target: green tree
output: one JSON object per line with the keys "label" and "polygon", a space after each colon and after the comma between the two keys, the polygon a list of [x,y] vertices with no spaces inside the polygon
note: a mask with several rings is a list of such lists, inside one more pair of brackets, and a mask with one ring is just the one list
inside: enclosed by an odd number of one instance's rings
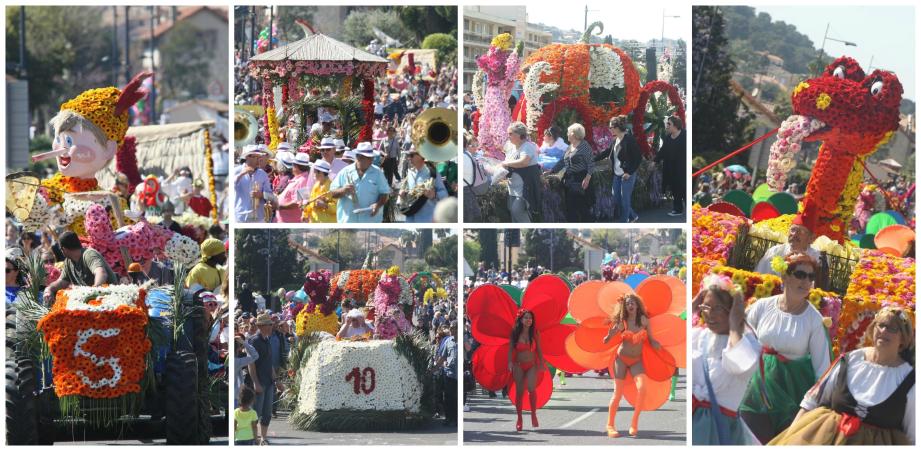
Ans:
{"label": "green tree", "polygon": [[619,229],[596,229],[591,231],[590,243],[603,248],[609,252],[613,249],[620,247],[622,243],[626,241],[625,231]]}
{"label": "green tree", "polygon": [[426,262],[434,269],[441,269],[453,272],[456,271],[457,261],[457,248],[458,240],[457,235],[453,235],[436,243],[424,253],[424,257]]}
{"label": "green tree", "polygon": [[276,26],[280,43],[292,42],[305,38],[304,30],[295,21],[299,19],[305,20],[313,26],[313,15],[317,10],[317,6],[277,6]]}
{"label": "green tree", "polygon": [[403,6],[397,7],[399,17],[406,29],[411,31],[414,35],[416,42],[421,43],[425,36],[434,33],[446,33],[453,36],[457,36],[457,7],[449,5],[442,5],[438,6]]}
{"label": "green tree", "polygon": [[355,230],[349,229],[332,231],[320,239],[320,241],[317,251],[320,255],[338,262],[341,270],[345,270],[360,269],[363,261],[366,255]]}
{"label": "green tree", "polygon": [[414,33],[406,27],[396,11],[376,8],[367,10],[359,10],[351,12],[343,23],[343,38],[345,42],[356,47],[363,48],[369,44],[372,39],[378,39],[373,30],[376,28],[406,45],[415,37]]}
{"label": "green tree", "polygon": [[436,57],[438,66],[444,63],[456,62],[457,54],[457,41],[455,37],[451,35],[443,33],[434,33],[425,37],[421,46],[422,49],[433,49],[437,50]]}
{"label": "green tree", "polygon": [[465,239],[464,242],[464,258],[467,263],[471,268],[476,269],[480,260],[481,253],[482,249],[480,243],[476,241]]}
{"label": "green tree", "polygon": [[523,251],[529,260],[554,272],[565,268],[582,267],[582,258],[573,238],[563,229],[529,229],[523,231]]}
{"label": "green tree", "polygon": [[720,7],[712,6],[694,6],[693,11],[693,32],[692,70],[694,117],[706,119],[695,121],[692,145],[694,154],[703,156],[709,162],[751,141],[753,134],[750,126],[753,116],[742,102],[740,97],[731,90],[730,83],[736,65],[727,52],[728,44],[725,34],[725,21]]}
{"label": "green tree", "polygon": [[[246,282],[256,290],[264,292],[297,283],[303,273],[298,263],[297,253],[288,242],[288,231],[280,229],[268,229],[262,230],[243,229],[236,231],[235,240],[234,278],[237,284]],[[271,271],[270,286],[266,285]]]}
{"label": "green tree", "polygon": [[178,22],[166,36],[166,40],[159,45],[161,60],[158,83],[162,86],[165,97],[176,100],[181,100],[207,96],[207,91],[209,67],[211,57],[202,38],[202,32],[193,25],[187,22]]}
{"label": "green tree", "polygon": [[19,70],[20,6],[6,6],[6,58],[8,75],[16,77],[25,75],[29,82],[29,101],[34,123],[45,124],[53,113],[58,111],[60,104],[88,89],[113,84],[110,58],[112,29],[104,26],[100,18],[110,14],[108,7],[76,5],[72,6],[25,6],[26,67],[27,71],[24,75]]}

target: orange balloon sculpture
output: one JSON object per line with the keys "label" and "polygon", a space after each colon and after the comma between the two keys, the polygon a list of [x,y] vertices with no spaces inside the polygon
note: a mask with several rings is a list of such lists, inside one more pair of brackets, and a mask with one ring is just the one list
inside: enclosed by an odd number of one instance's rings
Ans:
{"label": "orange balloon sculpture", "polygon": [[578,323],[574,332],[565,341],[566,350],[572,360],[584,367],[598,370],[607,368],[613,378],[614,364],[623,334],[617,335],[607,343],[602,342],[612,326],[611,319],[618,301],[624,294],[635,294],[641,299],[649,319],[650,336],[662,346],[654,350],[648,341],[643,345],[642,356],[643,367],[650,383],[643,405],[636,406],[637,396],[632,374],[627,373],[625,399],[638,410],[656,410],[667,400],[670,389],[670,380],[676,367],[684,369],[686,362],[686,322],[676,315],[686,310],[685,284],[677,277],[657,275],[643,280],[634,290],[627,283],[592,281],[581,284],[572,293],[569,300],[570,314]]}

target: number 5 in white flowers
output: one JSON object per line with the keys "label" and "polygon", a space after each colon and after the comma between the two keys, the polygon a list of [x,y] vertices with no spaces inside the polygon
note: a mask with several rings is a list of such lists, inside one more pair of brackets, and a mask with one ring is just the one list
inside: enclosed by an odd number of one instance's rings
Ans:
{"label": "number 5 in white flowers", "polygon": [[100,357],[81,348],[94,336],[98,335],[103,338],[111,338],[116,336],[122,331],[117,328],[110,328],[108,329],[93,329],[79,330],[77,334],[78,338],[74,347],[74,357],[83,357],[89,359],[98,367],[109,365],[113,372],[112,378],[103,378],[93,381],[81,370],[76,371],[76,375],[80,377],[83,383],[89,386],[93,389],[97,389],[107,385],[114,388],[118,383],[122,376],[122,369],[119,364],[119,357]]}

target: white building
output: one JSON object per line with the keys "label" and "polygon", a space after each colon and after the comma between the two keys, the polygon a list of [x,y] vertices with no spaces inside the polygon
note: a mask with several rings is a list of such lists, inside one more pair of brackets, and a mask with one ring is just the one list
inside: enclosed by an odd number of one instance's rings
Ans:
{"label": "white building", "polygon": [[465,6],[464,11],[463,38],[463,89],[468,92],[471,88],[473,74],[477,71],[476,58],[484,54],[488,51],[492,38],[499,34],[508,33],[512,35],[515,42],[524,42],[524,58],[532,52],[551,43],[551,34],[542,30],[537,26],[527,22],[526,8],[522,6]]}

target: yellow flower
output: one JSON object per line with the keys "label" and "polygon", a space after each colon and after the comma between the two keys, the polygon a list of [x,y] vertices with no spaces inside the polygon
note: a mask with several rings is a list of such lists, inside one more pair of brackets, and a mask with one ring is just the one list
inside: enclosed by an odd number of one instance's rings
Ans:
{"label": "yellow flower", "polygon": [[493,38],[491,42],[491,46],[495,47],[500,50],[510,50],[512,43],[512,36],[508,33],[502,33]]}
{"label": "yellow flower", "polygon": [[395,265],[392,265],[387,271],[387,275],[390,276],[398,276],[400,273],[400,267]]}

